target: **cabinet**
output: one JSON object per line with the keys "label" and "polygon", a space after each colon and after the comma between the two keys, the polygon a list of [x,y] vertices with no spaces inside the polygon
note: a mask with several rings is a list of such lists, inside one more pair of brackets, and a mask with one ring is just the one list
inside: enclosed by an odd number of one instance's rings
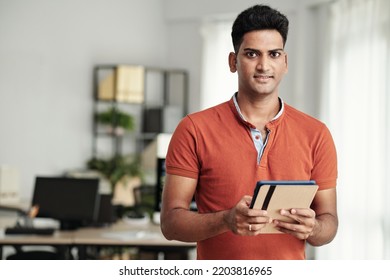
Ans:
{"label": "cabinet", "polygon": [[[94,105],[93,110],[94,114],[93,125],[93,158],[109,158],[115,156],[129,154],[139,154],[150,142],[154,140],[158,133],[172,133],[178,123],[188,112],[188,73],[184,70],[149,67],[134,65],[98,65],[94,68],[93,79]],[[133,128],[130,132],[119,128],[116,120],[120,113],[132,116]],[[112,109],[111,123],[103,125],[97,116]]]}

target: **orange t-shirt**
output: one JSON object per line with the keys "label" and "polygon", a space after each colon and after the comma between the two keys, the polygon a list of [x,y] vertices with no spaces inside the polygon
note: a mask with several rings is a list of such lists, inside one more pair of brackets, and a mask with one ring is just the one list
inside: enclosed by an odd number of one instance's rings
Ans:
{"label": "orange t-shirt", "polygon": [[[231,100],[206,110],[188,115],[180,122],[173,135],[168,150],[166,161],[166,173],[193,178],[198,180],[195,196],[199,213],[207,213],[229,209],[235,206],[244,195],[252,195],[257,181],[262,180],[315,180],[321,190],[336,187],[337,171],[337,163],[335,146],[329,130],[323,123],[285,104],[283,113],[276,119],[267,124],[269,132],[268,140],[259,165],[257,161],[257,152],[252,139],[250,129],[251,125],[242,119],[236,109],[232,98]],[[262,234],[255,236],[240,236],[231,232],[227,232],[197,243],[197,259],[305,259],[305,242],[287,234]]]}

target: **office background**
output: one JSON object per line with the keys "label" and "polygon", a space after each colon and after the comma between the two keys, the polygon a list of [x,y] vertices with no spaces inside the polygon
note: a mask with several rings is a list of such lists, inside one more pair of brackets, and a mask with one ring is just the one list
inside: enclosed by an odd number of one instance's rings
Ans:
{"label": "office background", "polygon": [[[69,169],[85,167],[85,161],[91,157],[92,128],[92,69],[97,64],[128,64],[181,68],[189,70],[189,111],[195,111],[201,108],[205,98],[200,93],[200,84],[202,48],[202,38],[199,30],[204,19],[215,15],[232,16],[257,1],[183,1],[161,0],[133,1],[116,0],[112,1],[60,1],[54,2],[45,0],[31,1],[18,0],[12,1],[1,0],[0,37],[1,42],[0,51],[0,91],[1,97],[0,124],[3,131],[0,148],[1,162],[19,167],[21,174],[21,193],[24,199],[31,195],[33,180],[36,174],[57,174]],[[292,22],[291,32],[288,45],[290,51],[295,52],[300,30],[296,27],[300,12],[292,1],[273,1],[273,4],[287,12]],[[290,56],[290,73],[285,82],[292,102],[296,104],[303,103],[304,99],[295,100],[294,95],[299,85],[299,72],[294,69],[300,67],[294,62],[298,59],[293,52]]]}
{"label": "office background", "polygon": [[[211,0],[111,0],[56,1],[42,0],[29,1],[23,0],[0,0],[0,163],[16,167],[20,173],[20,192],[22,200],[30,200],[35,176],[60,174],[68,170],[85,168],[87,160],[91,157],[93,100],[92,95],[92,68],[98,64],[129,64],[186,69],[189,74],[189,111],[193,112],[212,105],[219,99],[210,99],[210,94],[204,90],[204,69],[205,39],[204,28],[211,22],[229,22],[242,10],[260,1],[246,0],[240,1]],[[318,8],[335,1],[321,0],[276,0],[263,2],[281,10],[290,18],[290,30],[287,46],[289,57],[289,72],[282,84],[281,92],[286,102],[308,113],[325,120],[332,108],[327,107],[328,113],[323,114],[324,103],[320,94],[322,87],[321,58],[318,54],[324,51],[324,17]],[[389,213],[381,214],[382,240],[383,251],[371,253],[366,249],[356,255],[346,252],[338,253],[336,247],[349,235],[339,235],[340,240],[330,247],[329,252],[324,253],[323,258],[354,258],[389,258],[389,233],[386,221]],[[383,186],[381,197],[390,197]],[[385,130],[383,138],[389,137]],[[388,167],[388,157],[384,168]],[[341,218],[341,223],[349,222]],[[226,96],[231,96],[234,89]],[[365,246],[369,247],[369,240]]]}

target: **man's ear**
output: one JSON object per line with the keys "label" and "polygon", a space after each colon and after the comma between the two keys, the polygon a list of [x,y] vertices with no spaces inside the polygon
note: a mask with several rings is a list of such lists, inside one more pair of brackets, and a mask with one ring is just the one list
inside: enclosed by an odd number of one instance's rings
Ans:
{"label": "man's ear", "polygon": [[228,59],[230,71],[233,73],[235,73],[237,70],[236,63],[237,65],[237,58],[235,53],[234,52],[230,52],[229,55]]}
{"label": "man's ear", "polygon": [[286,70],[285,73],[288,73],[288,57],[286,52],[285,57]]}

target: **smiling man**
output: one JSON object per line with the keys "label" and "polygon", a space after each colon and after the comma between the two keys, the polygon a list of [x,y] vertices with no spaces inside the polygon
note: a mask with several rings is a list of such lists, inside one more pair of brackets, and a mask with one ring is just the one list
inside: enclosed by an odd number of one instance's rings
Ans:
{"label": "smiling man", "polygon": [[[191,114],[184,118],[178,126],[171,140],[166,160],[166,183],[163,190],[161,228],[167,239],[197,242],[197,259],[305,259],[305,246],[306,242],[318,247],[330,242],[336,234],[338,225],[336,195],[337,166],[336,151],[330,132],[323,123],[286,104],[279,95],[279,84],[288,70],[287,55],[284,50],[288,31],[288,19],[276,10],[264,5],[256,5],[239,14],[233,25],[232,36],[234,51],[229,54],[229,69],[238,76],[238,90],[229,101],[203,111]],[[266,211],[249,208],[254,187],[259,180],[315,180],[319,188],[310,209],[282,209],[281,214],[291,217],[294,222],[289,223],[271,219]],[[274,223],[281,233],[267,235],[261,231],[267,223]],[[190,211],[189,206],[194,194],[199,212]]]}

